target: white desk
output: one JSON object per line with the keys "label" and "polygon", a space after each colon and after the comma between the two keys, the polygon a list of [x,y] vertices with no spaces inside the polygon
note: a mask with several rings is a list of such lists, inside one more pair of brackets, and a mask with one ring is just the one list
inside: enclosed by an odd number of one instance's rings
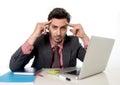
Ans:
{"label": "white desk", "polygon": [[106,70],[102,73],[92,76],[91,77],[80,80],[77,80],[73,79],[70,81],[62,80],[56,76],[54,75],[48,75],[44,74],[44,77],[36,77],[34,84],[35,85],[119,85],[120,83],[120,68],[117,68],[113,69],[108,69]]}
{"label": "white desk", "polygon": [[104,72],[90,77],[82,80],[77,80],[73,79],[70,81],[62,80],[57,77],[58,76],[50,75],[44,75],[43,73],[44,77],[36,77],[35,82],[33,83],[0,83],[0,85],[119,85],[120,83],[120,68],[111,68],[113,69],[108,69],[104,71]]}
{"label": "white desk", "polygon": [[32,83],[0,83],[0,85],[35,85]]}

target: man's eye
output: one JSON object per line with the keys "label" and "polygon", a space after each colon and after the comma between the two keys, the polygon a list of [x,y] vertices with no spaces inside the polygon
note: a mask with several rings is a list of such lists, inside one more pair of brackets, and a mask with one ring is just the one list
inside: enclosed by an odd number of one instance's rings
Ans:
{"label": "man's eye", "polygon": [[62,29],[66,29],[65,25],[63,28],[62,26]]}
{"label": "man's eye", "polygon": [[56,26],[52,26],[52,28],[56,29],[58,27]]}

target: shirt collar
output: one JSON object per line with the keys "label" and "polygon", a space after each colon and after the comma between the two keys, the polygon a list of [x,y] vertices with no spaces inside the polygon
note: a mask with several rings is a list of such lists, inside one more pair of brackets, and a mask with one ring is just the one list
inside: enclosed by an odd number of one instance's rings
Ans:
{"label": "shirt collar", "polygon": [[62,50],[64,41],[63,39],[59,44],[56,44],[50,37],[49,40],[50,38],[50,43],[52,48],[56,46],[60,47]]}

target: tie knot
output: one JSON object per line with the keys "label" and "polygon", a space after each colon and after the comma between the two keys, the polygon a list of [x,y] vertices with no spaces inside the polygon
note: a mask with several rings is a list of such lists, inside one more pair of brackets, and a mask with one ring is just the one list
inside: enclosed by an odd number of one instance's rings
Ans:
{"label": "tie knot", "polygon": [[59,46],[55,46],[54,49],[54,50],[58,50],[59,48]]}

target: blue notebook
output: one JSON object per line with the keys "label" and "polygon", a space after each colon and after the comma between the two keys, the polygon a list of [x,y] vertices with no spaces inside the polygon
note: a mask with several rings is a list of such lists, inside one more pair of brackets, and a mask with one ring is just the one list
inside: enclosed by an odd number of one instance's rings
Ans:
{"label": "blue notebook", "polygon": [[1,76],[0,77],[0,82],[34,82],[35,76],[33,75],[16,75],[12,73],[14,72],[7,72],[7,73]]}

